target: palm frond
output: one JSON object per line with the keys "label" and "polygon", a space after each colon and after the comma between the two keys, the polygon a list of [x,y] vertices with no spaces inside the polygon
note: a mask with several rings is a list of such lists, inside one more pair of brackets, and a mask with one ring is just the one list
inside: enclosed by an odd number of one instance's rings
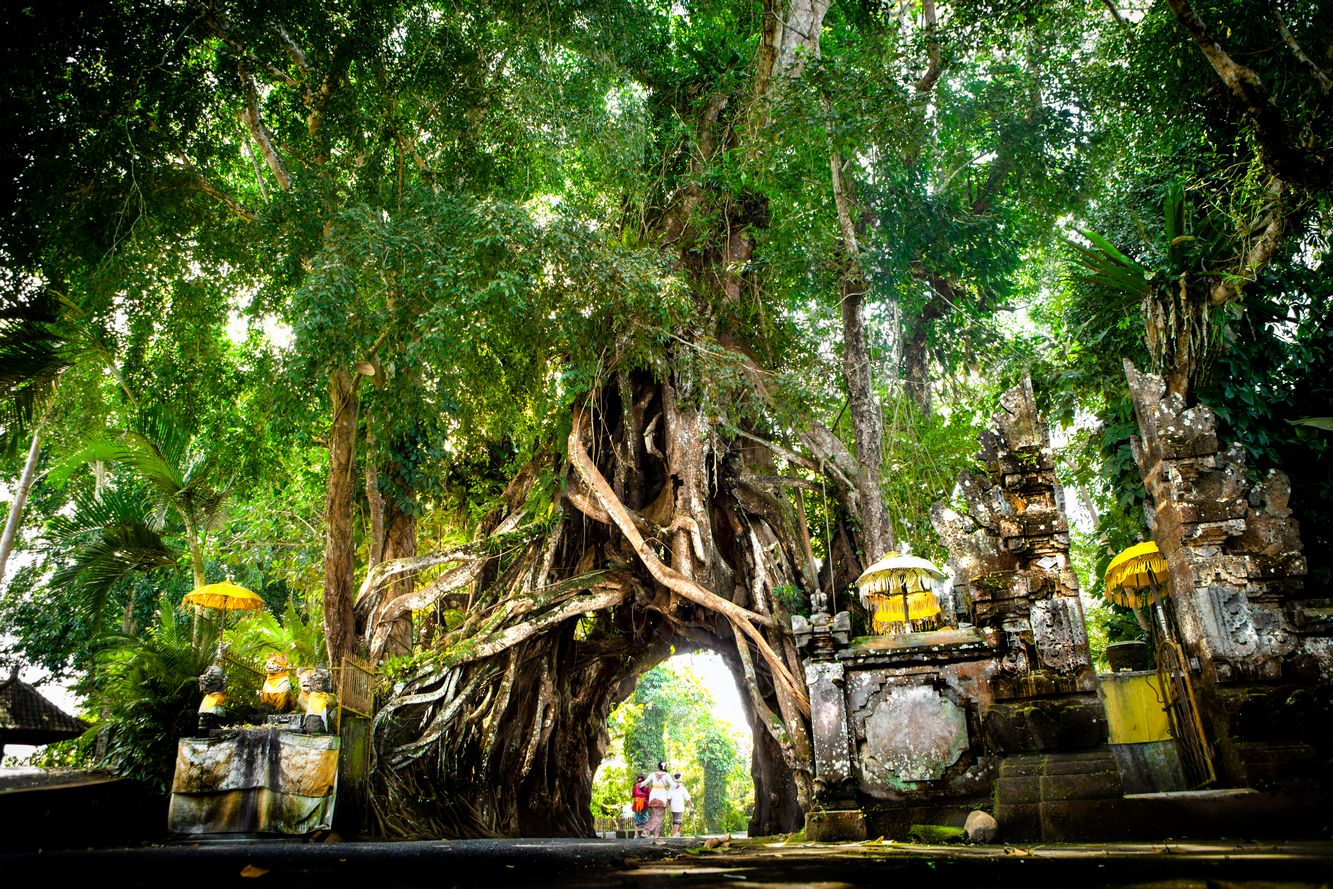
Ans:
{"label": "palm frond", "polygon": [[121,774],[143,780],[164,788],[169,781],[178,738],[193,730],[197,678],[209,664],[216,642],[216,627],[202,621],[196,630],[190,617],[178,611],[170,598],[164,595],[159,600],[158,615],[151,629],[141,637],[111,635],[98,657],[100,680],[92,695],[92,704],[105,715],[107,738],[106,764]]}
{"label": "palm frond", "polygon": [[160,514],[142,492],[132,487],[114,487],[108,486],[99,491],[78,491],[71,499],[72,508],[57,515],[48,521],[43,537],[51,544],[68,546],[78,542],[81,535],[98,534],[108,527],[136,524],[141,524],[160,534],[163,530]]}
{"label": "palm frond", "polygon": [[67,341],[52,326],[57,317],[50,300],[39,298],[23,302],[0,302],[0,445],[7,451],[14,451],[31,436],[33,426],[54,391],[60,375],[72,362]]}
{"label": "palm frond", "polygon": [[47,586],[62,593],[72,606],[83,608],[100,625],[109,594],[116,585],[136,572],[146,573],[159,568],[175,566],[179,554],[163,540],[160,535],[140,521],[104,527],[89,540],[76,546],[68,563],[53,573]]}
{"label": "palm frond", "polygon": [[193,439],[167,411],[150,408],[139,417],[139,428],[109,430],[108,437],[90,442],[51,471],[47,477],[55,484],[64,484],[79,467],[95,461],[103,461],[126,466],[152,490],[155,499],[165,507],[184,511],[200,525],[218,509],[227,492],[215,488],[217,459],[193,447]]}

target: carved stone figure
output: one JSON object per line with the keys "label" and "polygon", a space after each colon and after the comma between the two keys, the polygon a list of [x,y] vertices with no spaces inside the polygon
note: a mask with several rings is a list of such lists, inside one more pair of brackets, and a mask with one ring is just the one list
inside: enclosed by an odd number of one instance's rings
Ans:
{"label": "carved stone figure", "polygon": [[213,664],[199,678],[198,684],[203,696],[198,709],[198,731],[201,736],[208,736],[212,730],[220,727],[227,713],[226,677],[221,665]]}
{"label": "carved stone figure", "polygon": [[[330,715],[336,706],[336,702],[331,675],[327,669],[320,665],[308,674],[309,691],[304,691],[305,697],[303,728],[307,734],[326,734],[331,732],[332,726]],[[303,679],[303,686],[307,684],[307,680]]]}
{"label": "carved stone figure", "polygon": [[316,668],[297,668],[296,672],[298,680],[298,693],[296,703],[296,707],[297,711],[303,714],[305,713],[309,694],[311,690],[311,680]]}
{"label": "carved stone figure", "polygon": [[265,664],[265,680],[259,692],[260,702],[269,713],[282,714],[290,712],[296,704],[296,697],[293,692],[287,657],[281,653],[275,653],[268,657]]}

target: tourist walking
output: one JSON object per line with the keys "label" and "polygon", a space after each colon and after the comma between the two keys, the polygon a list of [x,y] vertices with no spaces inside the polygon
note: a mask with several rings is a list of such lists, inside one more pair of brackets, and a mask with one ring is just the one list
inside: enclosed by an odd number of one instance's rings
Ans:
{"label": "tourist walking", "polygon": [[656,837],[661,837],[664,818],[669,806],[669,792],[674,782],[667,770],[667,763],[659,762],[658,769],[648,776],[640,785],[648,790],[648,820],[644,834]]}
{"label": "tourist walking", "polygon": [[640,772],[634,780],[631,791],[631,806],[633,813],[633,821],[634,825],[633,834],[635,838],[645,835],[649,814],[647,806],[649,794],[649,790],[643,784],[646,776]]}
{"label": "tourist walking", "polygon": [[673,778],[673,785],[668,791],[669,810],[671,814],[672,836],[677,837],[681,836],[685,808],[690,799],[690,794],[682,782],[680,773],[674,773]]}

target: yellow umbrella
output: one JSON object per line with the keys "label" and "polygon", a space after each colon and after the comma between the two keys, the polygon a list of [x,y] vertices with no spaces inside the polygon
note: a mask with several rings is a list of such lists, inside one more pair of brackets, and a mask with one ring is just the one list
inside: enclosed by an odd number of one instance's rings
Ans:
{"label": "yellow umbrella", "polygon": [[908,622],[934,617],[941,611],[938,599],[933,590],[932,581],[943,578],[943,572],[930,561],[910,555],[905,545],[900,553],[888,555],[865,570],[857,580],[863,603],[872,616],[872,632],[879,634],[891,632],[895,629],[906,629]]}
{"label": "yellow umbrella", "polygon": [[195,589],[183,597],[182,606],[191,605],[224,611],[245,610],[250,611],[261,610],[265,607],[262,598],[255,593],[233,583],[229,580],[210,584]]}
{"label": "yellow umbrella", "polygon": [[1107,567],[1105,575],[1105,599],[1124,607],[1138,608],[1155,601],[1159,593],[1166,594],[1169,580],[1168,565],[1155,542],[1149,541],[1132,546],[1115,556]]}

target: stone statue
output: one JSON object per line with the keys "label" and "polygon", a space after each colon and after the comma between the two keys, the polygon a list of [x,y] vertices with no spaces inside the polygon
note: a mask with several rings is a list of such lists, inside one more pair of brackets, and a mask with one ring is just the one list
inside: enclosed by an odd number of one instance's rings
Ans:
{"label": "stone statue", "polygon": [[259,692],[260,702],[268,712],[274,714],[284,714],[292,711],[296,703],[296,698],[293,693],[287,658],[283,653],[274,653],[267,658],[265,665],[265,680]]}
{"label": "stone statue", "polygon": [[307,734],[326,734],[331,732],[330,713],[337,705],[330,672],[322,665],[302,677],[302,693],[305,698],[303,728]]}
{"label": "stone statue", "polygon": [[201,736],[208,736],[212,730],[220,727],[227,713],[226,677],[222,667],[218,664],[212,664],[199,678],[199,688],[203,695],[198,711],[198,730]]}
{"label": "stone statue", "polygon": [[303,715],[307,706],[308,697],[311,689],[311,680],[314,672],[314,668],[306,667],[296,669],[298,684],[298,693],[296,701],[296,710]]}

